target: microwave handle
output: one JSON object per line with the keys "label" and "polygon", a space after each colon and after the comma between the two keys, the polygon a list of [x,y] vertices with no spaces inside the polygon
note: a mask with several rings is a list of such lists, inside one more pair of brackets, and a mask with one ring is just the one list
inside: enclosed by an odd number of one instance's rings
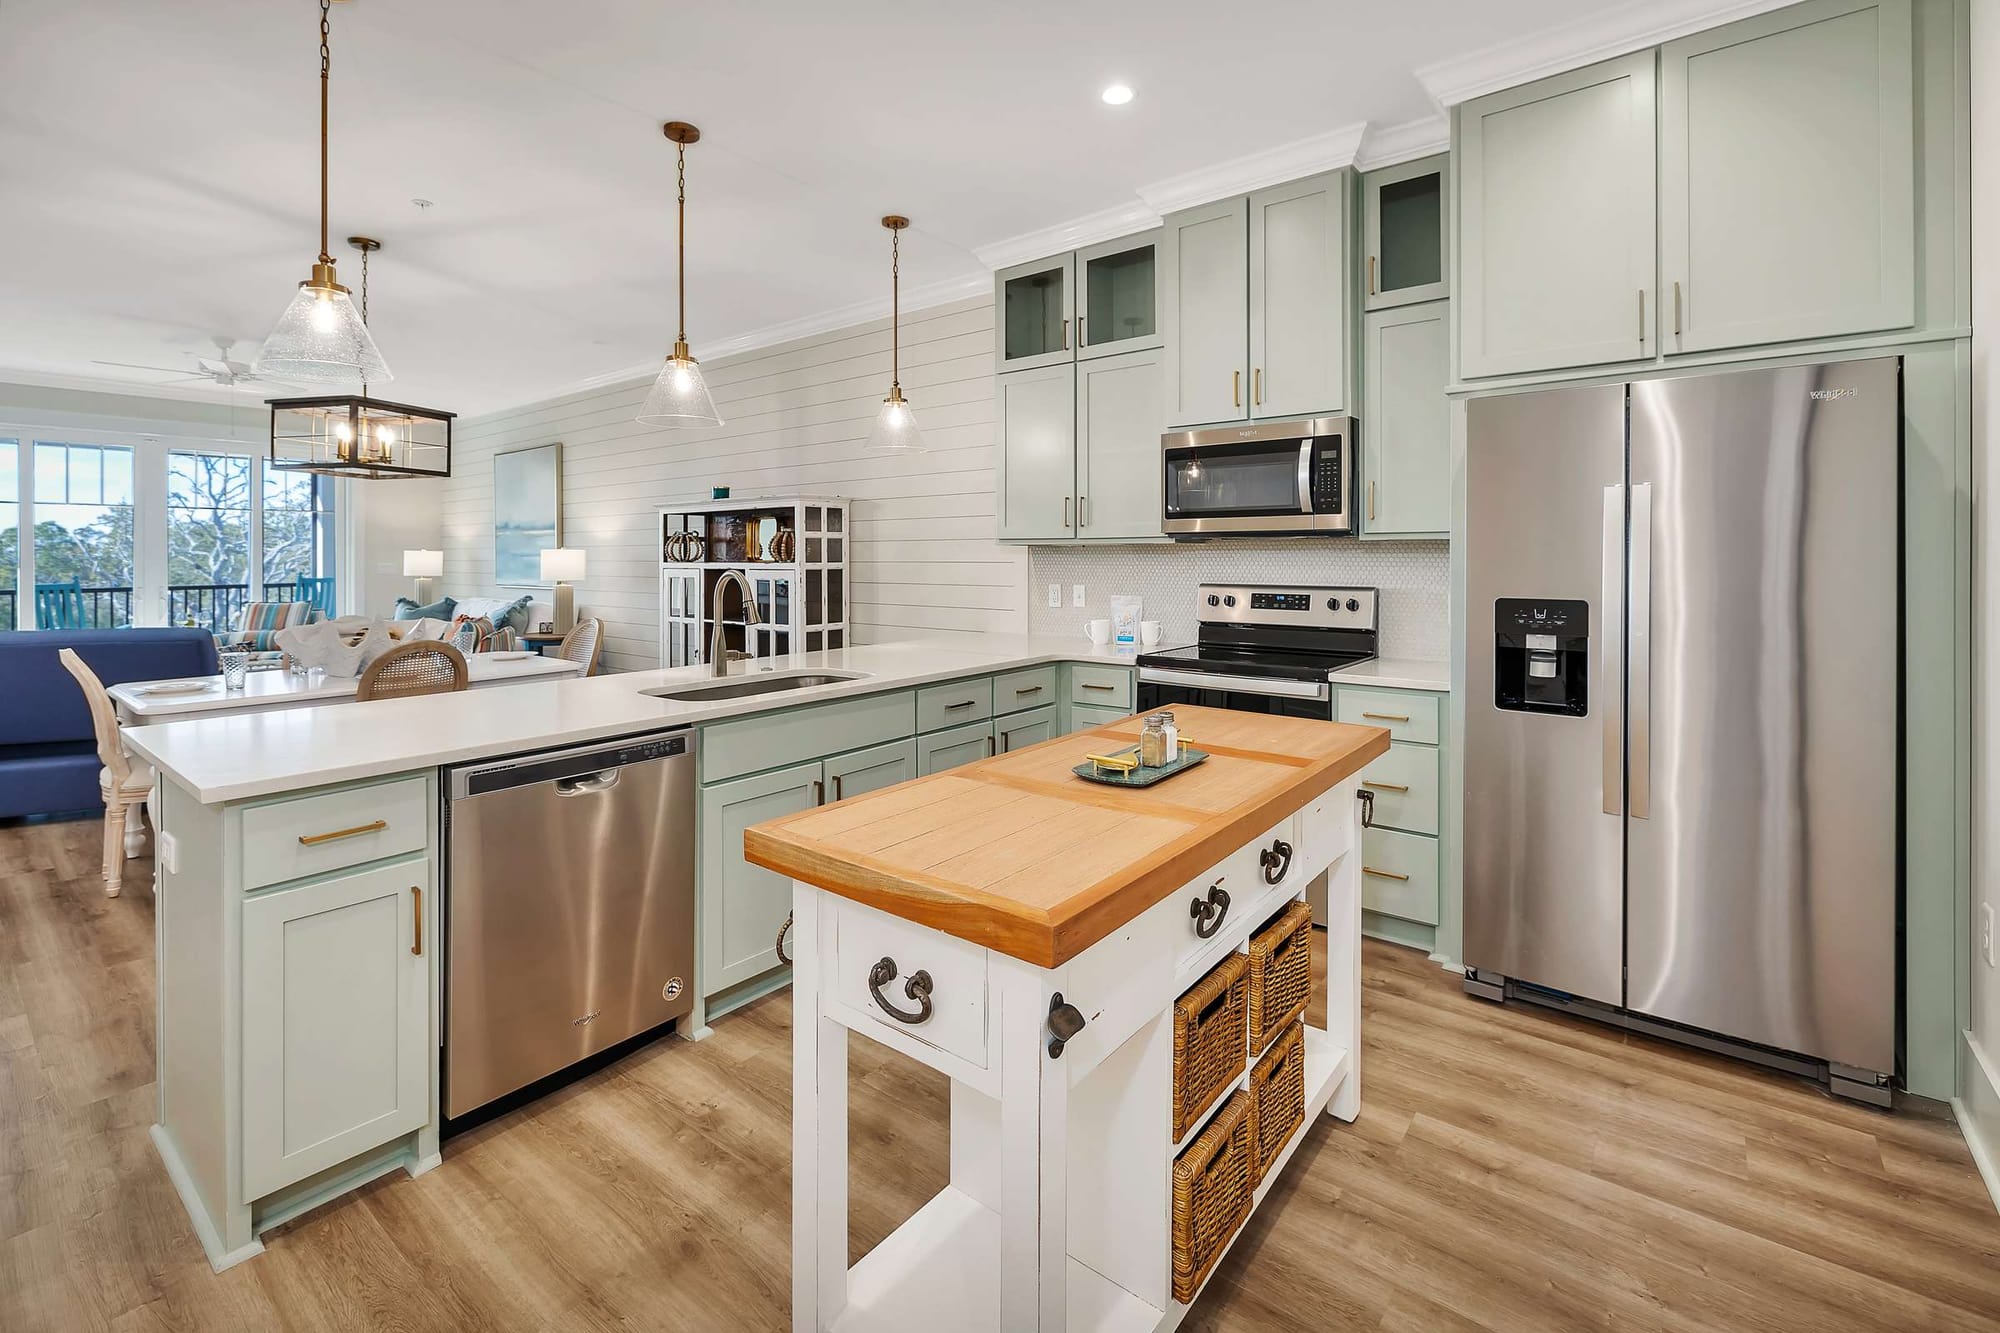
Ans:
{"label": "microwave handle", "polygon": [[1315,512],[1311,487],[1312,461],[1315,441],[1311,437],[1301,441],[1297,469],[1297,489],[1300,514],[1311,515]]}

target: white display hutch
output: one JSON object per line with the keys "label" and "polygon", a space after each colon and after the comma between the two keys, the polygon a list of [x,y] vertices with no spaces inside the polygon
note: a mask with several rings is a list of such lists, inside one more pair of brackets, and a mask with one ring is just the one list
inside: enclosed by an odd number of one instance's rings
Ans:
{"label": "white display hutch", "polygon": [[[843,498],[778,496],[691,501],[660,506],[655,538],[661,571],[660,661],[663,668],[705,663],[709,643],[714,590],[724,571],[739,570],[751,581],[762,623],[745,627],[740,590],[726,592],[723,619],[725,646],[759,658],[847,646],[849,509]],[[700,538],[700,559],[676,559],[675,535],[690,532]],[[773,536],[789,532],[789,551],[778,544],[779,559],[770,558]]]}

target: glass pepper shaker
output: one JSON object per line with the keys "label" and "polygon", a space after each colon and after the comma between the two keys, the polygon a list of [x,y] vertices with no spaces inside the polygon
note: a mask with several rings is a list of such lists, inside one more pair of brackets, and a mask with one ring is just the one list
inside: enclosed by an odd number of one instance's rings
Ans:
{"label": "glass pepper shaker", "polygon": [[1144,720],[1140,741],[1140,760],[1142,765],[1149,767],[1162,767],[1168,762],[1166,724],[1170,720],[1167,714],[1156,713],[1147,716]]}

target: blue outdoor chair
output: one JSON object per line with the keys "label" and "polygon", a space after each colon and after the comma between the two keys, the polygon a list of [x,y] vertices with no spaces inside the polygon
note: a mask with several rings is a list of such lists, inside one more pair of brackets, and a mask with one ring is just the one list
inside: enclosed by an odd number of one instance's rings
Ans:
{"label": "blue outdoor chair", "polygon": [[38,583],[35,588],[35,611],[37,628],[47,630],[75,630],[88,628],[85,605],[79,579],[60,583]]}

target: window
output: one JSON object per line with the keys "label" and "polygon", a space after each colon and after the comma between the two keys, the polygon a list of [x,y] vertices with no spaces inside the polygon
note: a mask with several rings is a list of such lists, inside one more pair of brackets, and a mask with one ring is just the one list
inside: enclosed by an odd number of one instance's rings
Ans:
{"label": "window", "polygon": [[20,544],[19,463],[18,440],[0,438],[0,632],[15,630],[18,624],[18,601]]}
{"label": "window", "polygon": [[326,611],[334,604],[329,584],[316,589],[300,589],[300,580],[331,580],[335,568],[334,479],[301,472],[276,470],[263,468],[262,563],[265,600],[317,600]]}
{"label": "window", "polygon": [[167,623],[174,625],[195,625],[219,632],[235,629],[250,593],[249,575],[252,543],[252,459],[248,456],[185,451],[170,453],[167,480]]}
{"label": "window", "polygon": [[33,550],[37,624],[44,628],[113,628],[131,624],[134,565],[133,450],[125,446],[36,442],[32,450]]}

